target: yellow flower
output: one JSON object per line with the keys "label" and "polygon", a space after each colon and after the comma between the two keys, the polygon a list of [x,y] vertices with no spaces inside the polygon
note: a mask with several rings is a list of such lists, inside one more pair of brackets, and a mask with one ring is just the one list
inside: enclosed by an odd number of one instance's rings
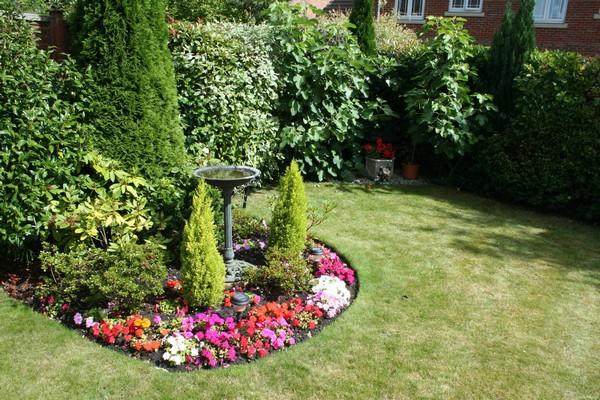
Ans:
{"label": "yellow flower", "polygon": [[136,319],[134,322],[134,326],[139,327],[141,327],[143,323],[142,319]]}
{"label": "yellow flower", "polygon": [[146,318],[145,317],[142,321],[141,325],[144,329],[150,327],[151,323],[152,322],[148,319]]}

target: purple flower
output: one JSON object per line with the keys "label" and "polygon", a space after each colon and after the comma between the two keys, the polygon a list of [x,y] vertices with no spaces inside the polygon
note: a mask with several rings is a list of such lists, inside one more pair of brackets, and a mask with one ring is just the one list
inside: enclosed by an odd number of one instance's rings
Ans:
{"label": "purple flower", "polygon": [[152,322],[156,325],[160,325],[161,321],[162,321],[160,315],[157,314],[153,316]]}
{"label": "purple flower", "polygon": [[266,243],[264,241],[260,240],[259,240],[258,244],[260,249],[262,250],[266,247]]}
{"label": "purple flower", "polygon": [[74,321],[76,325],[81,325],[83,321],[83,318],[81,314],[80,313],[76,313],[73,318]]}
{"label": "purple flower", "polygon": [[234,251],[239,251],[241,249],[241,245],[237,243],[236,243],[233,245]]}

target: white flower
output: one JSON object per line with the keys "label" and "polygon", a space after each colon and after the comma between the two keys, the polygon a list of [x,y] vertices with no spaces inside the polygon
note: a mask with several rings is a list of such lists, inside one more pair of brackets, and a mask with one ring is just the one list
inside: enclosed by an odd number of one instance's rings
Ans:
{"label": "white flower", "polygon": [[197,357],[199,354],[198,348],[195,347],[191,349],[190,355],[193,357]]}
{"label": "white flower", "polygon": [[170,359],[171,355],[169,352],[165,352],[162,357],[164,360],[168,361]]}
{"label": "white flower", "polygon": [[183,358],[181,355],[175,355],[171,357],[170,361],[174,363],[176,365],[180,365],[182,364],[184,359]]}

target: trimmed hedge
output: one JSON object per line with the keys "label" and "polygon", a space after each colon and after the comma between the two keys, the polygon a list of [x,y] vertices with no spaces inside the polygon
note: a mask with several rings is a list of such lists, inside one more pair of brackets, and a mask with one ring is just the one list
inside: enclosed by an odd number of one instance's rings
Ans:
{"label": "trimmed hedge", "polygon": [[230,23],[209,23],[205,25],[185,23],[172,24],[170,46],[172,50],[177,80],[180,107],[188,151],[198,163],[205,157],[207,149],[212,156],[227,164],[242,164],[260,168],[268,178],[277,172],[277,163],[282,157],[279,151],[278,122],[273,113],[277,98],[278,82],[271,59],[270,30],[267,26]]}
{"label": "trimmed hedge", "polygon": [[80,183],[79,175],[84,164],[82,160],[86,147],[90,127],[83,123],[87,106],[86,77],[78,72],[73,63],[68,59],[59,64],[50,58],[50,53],[37,48],[32,28],[27,22],[13,19],[10,15],[0,14],[0,66],[11,66],[0,70],[0,252],[31,258],[32,253],[24,250],[38,248],[39,240],[47,237],[49,231],[48,222],[53,215],[56,202],[68,194],[72,195]]}
{"label": "trimmed hedge", "polygon": [[600,59],[587,59],[575,53],[554,51],[539,54],[524,70],[515,82],[518,90],[514,117],[507,131],[496,133],[480,142],[473,154],[474,162],[467,175],[466,187],[495,196],[589,220],[600,221]]}

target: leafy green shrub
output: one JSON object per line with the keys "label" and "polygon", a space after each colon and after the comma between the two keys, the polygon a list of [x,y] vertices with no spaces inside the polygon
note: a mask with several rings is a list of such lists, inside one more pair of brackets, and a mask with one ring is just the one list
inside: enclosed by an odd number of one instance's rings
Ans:
{"label": "leafy green shrub", "polygon": [[476,148],[473,166],[469,172],[467,187],[507,199],[600,222],[600,128],[600,60],[588,59],[574,53],[556,51],[542,53],[526,65],[516,81],[516,88],[520,94],[517,98],[512,123],[506,131],[499,132],[484,140]]}
{"label": "leafy green shrub", "polygon": [[171,56],[167,47],[168,37],[163,0],[126,1],[122,0],[79,0],[76,5],[71,26],[74,51],[80,64],[93,66],[95,86],[92,98],[93,102],[89,112],[98,131],[91,139],[101,153],[119,161],[125,169],[153,179],[164,176],[174,168],[181,168],[185,159],[182,132],[179,121],[176,87]]}
{"label": "leafy green shrub", "polygon": [[531,55],[535,48],[535,35],[533,13],[535,0],[522,0],[517,14],[513,14],[511,2],[507,2],[502,23],[495,35],[490,50],[490,56],[486,79],[489,90],[494,96],[494,100],[499,110],[505,113],[512,111],[515,94],[514,81],[522,69],[524,64],[528,62]]}
{"label": "leafy green shrub", "polygon": [[65,187],[63,195],[50,203],[50,209],[55,212],[48,222],[55,241],[67,249],[83,242],[87,245],[106,249],[114,242],[128,241],[133,242],[138,241],[138,234],[148,231],[153,225],[152,218],[153,211],[147,207],[147,199],[153,190],[145,179],[120,170],[117,163],[92,152],[86,155],[82,161],[93,170],[88,173],[80,175],[78,186]]}
{"label": "leafy green shrub", "polygon": [[[410,29],[403,25],[399,24],[396,16],[385,14],[378,19],[374,21],[375,41],[376,49],[379,54],[395,57],[399,57],[419,45],[420,43],[414,30]],[[349,16],[347,12],[341,11],[333,11],[319,17],[319,23],[323,26],[335,25],[342,28],[348,26],[349,20]]]}
{"label": "leafy green shrub", "polygon": [[269,235],[269,245],[272,247],[288,250],[292,253],[297,254],[304,250],[307,232],[307,199],[303,181],[297,164],[294,159],[280,180],[279,189],[279,196],[276,202],[273,212]]}
{"label": "leafy green shrub", "polygon": [[184,124],[187,148],[196,160],[205,156],[204,149],[208,148],[212,156],[228,164],[243,164],[260,168],[268,178],[276,171],[277,161],[281,158],[277,136],[278,124],[272,113],[277,101],[278,79],[271,60],[270,29],[263,25],[248,25],[233,23],[209,23],[204,25],[184,23],[172,25],[171,46],[177,78],[180,108]]}
{"label": "leafy green shrub", "polygon": [[397,17],[393,15],[382,15],[375,23],[375,35],[377,51],[381,54],[397,57],[416,47],[420,43],[414,30],[408,28],[398,23]]}
{"label": "leafy green shrub", "polygon": [[270,6],[270,22],[274,27],[276,71],[282,82],[278,113],[282,127],[282,142],[287,154],[297,160],[303,172],[319,180],[339,176],[341,172],[361,162],[360,147],[364,135],[363,128],[365,122],[375,120],[378,114],[387,110],[380,99],[373,99],[369,92],[370,74],[376,74],[378,61],[364,55],[346,26],[334,24],[319,24],[318,20],[305,17],[307,8],[300,4],[290,6],[283,1]]}
{"label": "leafy green shrub", "polygon": [[267,257],[266,265],[259,267],[247,269],[244,276],[246,283],[251,287],[257,287],[262,289],[268,294],[272,296],[283,295],[292,295],[297,292],[307,290],[310,286],[309,282],[313,277],[307,261],[297,253],[270,247]]}
{"label": "leafy green shrub", "polygon": [[373,22],[373,4],[372,0],[354,0],[351,13],[349,17],[349,22],[354,26],[350,29],[355,36],[360,47],[365,54],[373,55],[376,51],[375,34]]}
{"label": "leafy green shrub", "polygon": [[215,306],[219,304],[223,297],[225,270],[225,266],[222,258],[218,251],[215,237],[214,214],[212,209],[211,200],[207,192],[207,184],[201,179],[194,195],[192,207],[192,213],[184,229],[181,247],[181,276],[185,297],[192,306]]}
{"label": "leafy green shrub", "polygon": [[271,3],[278,0],[167,0],[167,13],[178,20],[185,20],[194,22],[198,20],[209,21],[226,20],[248,22],[259,22],[263,20],[265,11]]}
{"label": "leafy green shrub", "polygon": [[13,19],[10,14],[0,14],[0,65],[5,66],[0,71],[0,183],[0,248],[17,256],[32,257],[30,250],[35,249],[40,240],[48,236],[48,222],[54,213],[52,204],[79,185],[79,175],[84,167],[82,160],[87,143],[90,127],[84,123],[88,92],[86,84],[89,79],[77,71],[72,61],[68,59],[59,64],[50,59],[49,52],[38,50],[31,26],[27,22]]}
{"label": "leafy green shrub", "polygon": [[472,56],[472,38],[464,28],[465,19],[428,17],[423,31],[435,30],[436,36],[425,44],[423,51],[417,52],[415,62],[419,69],[412,78],[413,88],[405,94],[407,112],[412,124],[409,130],[413,140],[413,145],[422,142],[430,142],[434,147],[435,151],[451,159],[458,155],[463,155],[470,145],[476,141],[475,128],[484,126],[487,120],[486,112],[494,108],[489,95],[470,91],[470,81],[478,79],[476,72],[470,68],[468,61]]}
{"label": "leafy green shrub", "polygon": [[80,245],[64,253],[52,246],[48,246],[40,253],[40,259],[43,270],[50,273],[42,287],[41,292],[59,297],[61,301],[87,309],[94,307],[106,307],[110,301],[119,310],[134,310],[150,297],[163,293],[162,281],[166,278],[167,271],[164,262],[164,252],[162,247],[152,242],[141,244],[130,242],[114,243],[109,250]]}
{"label": "leafy green shrub", "polygon": [[265,222],[249,214],[243,210],[238,208],[233,211],[233,222],[234,220],[233,231],[234,241],[238,241],[249,238],[256,237],[262,237],[266,238],[268,234],[267,226]]}

